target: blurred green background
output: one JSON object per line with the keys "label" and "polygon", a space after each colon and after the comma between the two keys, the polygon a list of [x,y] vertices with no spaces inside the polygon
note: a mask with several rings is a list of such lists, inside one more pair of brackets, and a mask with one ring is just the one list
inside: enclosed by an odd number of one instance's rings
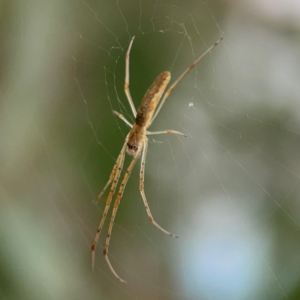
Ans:
{"label": "blurred green background", "polygon": [[[299,152],[300,6],[297,1],[212,1],[178,0],[148,1],[144,0],[24,1],[1,1],[0,35],[1,91],[0,145],[1,176],[0,229],[0,299],[9,299],[300,299],[300,197],[299,181],[300,175]],[[106,182],[129,128],[110,111],[117,110],[134,122],[123,90],[125,55],[131,36],[135,36],[130,59],[130,88],[136,107],[158,74],[170,69],[173,81],[195,59],[223,35],[224,41],[207,56],[176,88],[153,125],[152,130],[174,129],[184,132],[189,138],[173,136],[150,136],[145,179],[145,192],[155,221],[180,238],[174,239],[164,235],[149,222],[138,189],[139,162],[133,173],[124,193],[113,230],[109,253],[114,268],[127,284],[117,282],[101,254],[107,227],[106,223],[97,248],[95,272],[91,270],[90,247],[103,211],[105,197],[96,205],[93,201]],[[125,165],[131,159],[127,155]]]}

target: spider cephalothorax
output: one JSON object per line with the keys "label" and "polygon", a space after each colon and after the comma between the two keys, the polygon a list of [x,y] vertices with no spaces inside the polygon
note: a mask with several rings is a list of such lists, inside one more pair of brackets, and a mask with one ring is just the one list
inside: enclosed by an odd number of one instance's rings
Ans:
{"label": "spider cephalothorax", "polygon": [[146,132],[146,131],[145,127],[141,127],[140,125],[136,124],[134,124],[128,136],[128,139],[126,151],[129,155],[133,155],[134,156],[143,143],[145,138]]}

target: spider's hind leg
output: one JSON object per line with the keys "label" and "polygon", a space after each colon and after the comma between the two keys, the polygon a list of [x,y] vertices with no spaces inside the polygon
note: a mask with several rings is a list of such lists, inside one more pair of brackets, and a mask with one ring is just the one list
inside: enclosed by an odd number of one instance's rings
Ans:
{"label": "spider's hind leg", "polygon": [[122,114],[118,112],[113,110],[112,112],[116,115],[122,120],[130,127],[132,128],[133,126]]}
{"label": "spider's hind leg", "polygon": [[153,131],[147,131],[146,134],[149,135],[167,134],[173,134],[180,135],[186,137],[188,136],[178,131],[172,130],[164,130],[162,131],[157,131],[151,132]]}

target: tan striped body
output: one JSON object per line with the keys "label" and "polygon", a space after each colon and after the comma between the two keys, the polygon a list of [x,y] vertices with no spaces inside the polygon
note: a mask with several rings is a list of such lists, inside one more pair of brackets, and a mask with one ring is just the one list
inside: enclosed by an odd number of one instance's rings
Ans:
{"label": "tan striped body", "polygon": [[128,137],[127,148],[127,153],[131,155],[135,155],[139,147],[143,142],[146,136],[146,130],[148,127],[157,106],[171,78],[170,72],[165,71],[158,76],[154,82],[150,87],[143,98],[137,112],[135,123],[132,128],[130,132]]}
{"label": "tan striped body", "polygon": [[125,122],[131,129],[127,136],[107,182],[103,189],[96,199],[97,203],[109,186],[110,188],[103,213],[94,239],[91,247],[92,259],[92,267],[94,270],[95,260],[95,250],[106,218],[122,172],[126,153],[134,156],[127,168],[120,185],[113,205],[113,209],[109,223],[108,231],[106,236],[103,254],[108,265],[114,276],[121,282],[125,282],[117,273],[114,269],[108,257],[108,252],[111,236],[113,226],[119,205],[128,180],[135,165],[141,155],[141,164],[139,176],[139,189],[146,211],[149,221],[162,232],[172,237],[178,238],[178,236],[166,230],[155,221],[150,210],[146,197],[144,189],[144,180],[147,150],[148,146],[148,140],[147,135],[172,134],[183,136],[187,136],[183,133],[171,129],[156,131],[148,131],[148,128],[158,115],[166,101],[174,89],[183,78],[194,68],[196,64],[216,46],[221,42],[222,38],[210,47],[189,66],[175,81],[168,89],[164,94],[164,92],[171,78],[170,72],[164,72],[160,74],[148,90],[142,100],[137,111],[132,99],[129,87],[129,56],[134,38],[132,36],[125,58],[125,77],[124,90],[133,114],[135,118],[135,123],[133,124],[126,119],[121,113],[114,111],[112,112]]}

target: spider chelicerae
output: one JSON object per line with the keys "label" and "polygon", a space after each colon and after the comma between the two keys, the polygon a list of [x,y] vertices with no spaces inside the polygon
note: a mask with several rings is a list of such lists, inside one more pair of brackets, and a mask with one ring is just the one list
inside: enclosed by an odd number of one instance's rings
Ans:
{"label": "spider chelicerae", "polygon": [[148,131],[148,129],[159,113],[167,99],[177,85],[190,70],[194,68],[197,63],[216,46],[221,42],[223,38],[220,39],[210,47],[184,71],[172,85],[168,89],[164,94],[164,92],[171,78],[170,72],[166,71],[160,74],[148,90],[143,98],[141,103],[137,111],[134,105],[129,88],[129,59],[131,48],[134,40],[134,36],[130,42],[126,55],[125,64],[126,71],[124,89],[133,114],[135,118],[135,123],[131,124],[123,115],[115,111],[112,112],[132,128],[126,137],[120,153],[115,163],[107,183],[96,199],[96,202],[98,202],[108,187],[111,185],[101,220],[91,247],[92,257],[92,268],[94,268],[95,258],[95,249],[114,194],[122,171],[126,152],[133,157],[133,158],[126,171],[118,191],[115,201],[113,205],[113,209],[106,238],[103,253],[110,269],[116,278],[122,282],[125,282],[115,271],[110,262],[108,255],[108,251],[112,229],[118,207],[128,180],[135,164],[141,155],[141,165],[139,179],[139,188],[145,207],[150,222],[167,235],[178,238],[179,237],[169,232],[160,226],[154,219],[151,213],[144,191],[144,179],[146,156],[148,144],[148,135],[167,134],[173,134],[185,136],[183,133],[173,130],[153,131]]}

